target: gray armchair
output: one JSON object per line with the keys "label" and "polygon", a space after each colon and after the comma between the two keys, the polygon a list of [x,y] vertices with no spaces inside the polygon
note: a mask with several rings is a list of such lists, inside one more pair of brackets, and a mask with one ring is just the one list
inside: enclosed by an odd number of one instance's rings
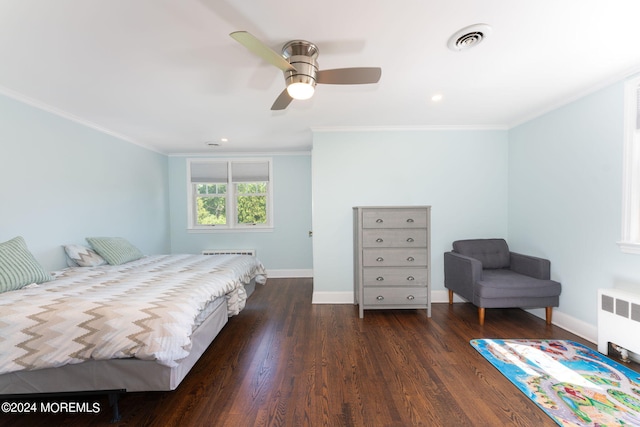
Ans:
{"label": "gray armchair", "polygon": [[559,306],[559,296],[561,292],[561,284],[550,279],[550,260],[510,252],[505,239],[475,239],[473,240],[461,240],[453,242],[453,251],[444,253],[445,286],[449,291],[449,304],[453,303],[454,293],[477,306],[480,326],[484,324],[485,308],[535,308],[546,307],[546,324],[552,324],[552,308]]}

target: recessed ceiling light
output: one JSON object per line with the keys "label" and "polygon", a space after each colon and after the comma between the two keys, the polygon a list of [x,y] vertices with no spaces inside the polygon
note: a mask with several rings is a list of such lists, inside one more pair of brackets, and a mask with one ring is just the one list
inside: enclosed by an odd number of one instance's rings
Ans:
{"label": "recessed ceiling light", "polygon": [[224,138],[224,137],[219,140],[222,142],[228,142],[228,138]]}
{"label": "recessed ceiling light", "polygon": [[438,102],[442,100],[443,99],[443,95],[441,94],[434,94],[431,98],[432,101],[434,102]]}
{"label": "recessed ceiling light", "polygon": [[486,24],[476,24],[461,29],[452,35],[448,40],[447,45],[451,50],[458,51],[467,50],[478,45],[480,43],[491,33],[491,27]]}

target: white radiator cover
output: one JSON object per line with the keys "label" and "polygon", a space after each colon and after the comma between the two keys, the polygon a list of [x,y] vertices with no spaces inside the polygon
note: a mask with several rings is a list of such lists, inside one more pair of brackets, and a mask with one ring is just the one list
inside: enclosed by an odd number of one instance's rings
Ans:
{"label": "white radiator cover", "polygon": [[606,355],[608,352],[608,344],[612,343],[638,355],[640,354],[640,293],[636,293],[617,289],[598,289],[598,351]]}
{"label": "white radiator cover", "polygon": [[256,256],[256,249],[229,249],[225,250],[213,249],[203,250],[202,253],[204,255],[247,255]]}

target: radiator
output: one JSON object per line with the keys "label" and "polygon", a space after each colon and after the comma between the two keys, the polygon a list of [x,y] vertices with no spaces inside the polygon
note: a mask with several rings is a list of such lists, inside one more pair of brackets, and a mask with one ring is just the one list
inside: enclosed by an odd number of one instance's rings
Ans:
{"label": "radiator", "polygon": [[255,249],[236,249],[226,250],[212,249],[207,250],[203,250],[202,253],[204,255],[248,255],[255,256],[256,254]]}
{"label": "radiator", "polygon": [[636,354],[634,356],[640,355],[640,293],[636,293],[617,289],[598,289],[598,352],[608,355],[608,344],[611,343]]}

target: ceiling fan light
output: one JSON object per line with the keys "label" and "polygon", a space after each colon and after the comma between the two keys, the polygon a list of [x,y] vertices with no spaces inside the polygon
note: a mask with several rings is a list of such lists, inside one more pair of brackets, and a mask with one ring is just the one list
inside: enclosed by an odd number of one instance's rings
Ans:
{"label": "ceiling fan light", "polygon": [[315,90],[313,85],[309,83],[299,82],[293,82],[287,86],[287,91],[290,96],[294,99],[299,100],[305,100],[311,98],[313,95]]}

